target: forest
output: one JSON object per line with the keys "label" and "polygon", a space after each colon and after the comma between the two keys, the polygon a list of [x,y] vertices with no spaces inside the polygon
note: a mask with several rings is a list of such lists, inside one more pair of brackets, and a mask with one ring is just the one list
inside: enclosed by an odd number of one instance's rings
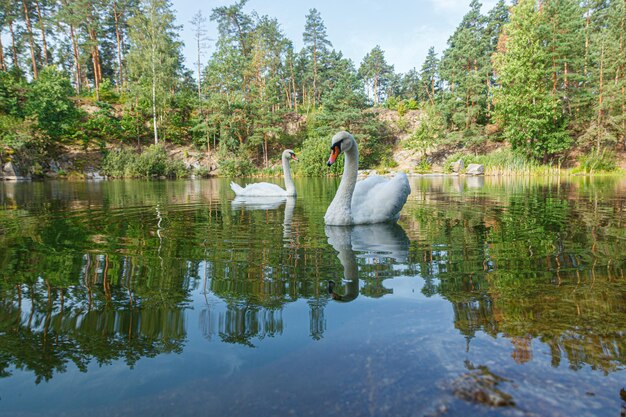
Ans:
{"label": "forest", "polygon": [[[442,52],[430,47],[426,59],[406,73],[397,73],[376,44],[357,64],[332,47],[321,12],[312,7],[305,16],[301,50],[296,50],[275,18],[246,11],[247,0],[198,12],[188,24],[193,26],[196,58],[193,69],[184,67],[180,34],[171,2],[162,0],[0,0],[0,163],[16,162],[36,176],[52,169],[50,162],[69,149],[98,150],[102,172],[113,177],[209,175],[214,168],[203,165],[189,166],[167,154],[180,145],[200,152],[218,165],[220,175],[231,176],[273,172],[283,148],[293,148],[299,154],[298,175],[325,175],[330,171],[322,162],[327,156],[329,136],[342,129],[352,132],[359,143],[361,168],[395,168],[393,153],[402,148],[420,155],[419,169],[429,170],[437,154],[456,160],[459,155],[493,157],[508,166],[515,163],[570,167],[575,166],[586,172],[617,170],[626,146],[626,47],[624,43],[626,2],[622,0],[518,0],[511,5],[501,0],[485,14],[479,1],[473,0]],[[414,129],[406,118],[415,114],[419,122]],[[208,21],[217,25],[217,34],[209,33]],[[394,113],[393,124],[380,115]]]}

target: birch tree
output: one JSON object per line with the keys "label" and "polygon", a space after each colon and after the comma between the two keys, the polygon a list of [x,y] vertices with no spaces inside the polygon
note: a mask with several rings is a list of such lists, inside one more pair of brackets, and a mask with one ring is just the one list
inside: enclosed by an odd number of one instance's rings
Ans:
{"label": "birch tree", "polygon": [[171,3],[166,0],[142,0],[137,13],[131,20],[129,33],[130,49],[128,61],[130,79],[133,84],[131,88],[144,108],[150,113],[152,120],[154,143],[159,144],[159,127],[168,110],[169,103],[173,95],[176,78],[181,68],[180,44],[177,32],[179,28],[174,25],[175,17],[171,9]]}

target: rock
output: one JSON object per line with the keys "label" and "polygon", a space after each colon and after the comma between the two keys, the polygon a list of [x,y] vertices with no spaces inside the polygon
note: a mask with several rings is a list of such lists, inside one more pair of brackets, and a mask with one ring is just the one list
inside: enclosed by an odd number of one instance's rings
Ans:
{"label": "rock", "polygon": [[4,180],[22,181],[31,179],[30,174],[23,175],[20,169],[12,162],[8,162],[2,167],[1,176]]}
{"label": "rock", "polygon": [[466,173],[468,175],[484,175],[485,170],[484,165],[480,164],[469,164],[467,168]]}
{"label": "rock", "polygon": [[58,172],[60,169],[60,167],[58,163],[54,160],[50,160],[48,165],[51,172],[58,173]]}
{"label": "rock", "polygon": [[94,180],[103,180],[107,178],[101,174],[99,171],[88,171],[90,172],[85,172],[85,175],[87,179]]}
{"label": "rock", "polygon": [[461,172],[464,168],[464,163],[462,159],[459,159],[459,160],[453,163],[452,166],[452,171],[456,173],[457,173]]}
{"label": "rock", "polygon": [[455,396],[469,402],[495,407],[515,406],[515,403],[511,395],[504,392],[498,388],[499,384],[507,380],[494,374],[485,368],[481,367],[478,369],[474,369],[467,373],[460,375],[457,379],[452,382],[452,389]]}

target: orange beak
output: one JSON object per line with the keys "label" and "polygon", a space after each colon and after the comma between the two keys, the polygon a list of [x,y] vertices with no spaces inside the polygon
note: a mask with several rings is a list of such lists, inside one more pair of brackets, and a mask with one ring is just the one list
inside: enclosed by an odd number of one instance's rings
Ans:
{"label": "orange beak", "polygon": [[340,152],[339,146],[334,146],[331,150],[331,154],[328,161],[327,162],[327,166],[331,166],[336,160]]}
{"label": "orange beak", "polygon": [[292,157],[293,160],[298,161],[300,160],[295,156],[297,155],[293,154]]}

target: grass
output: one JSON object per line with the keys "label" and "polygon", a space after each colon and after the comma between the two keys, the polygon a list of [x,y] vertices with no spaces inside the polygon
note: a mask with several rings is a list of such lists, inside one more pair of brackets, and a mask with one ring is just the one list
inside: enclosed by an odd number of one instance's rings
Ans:
{"label": "grass", "polygon": [[501,176],[520,175],[558,175],[562,173],[561,165],[544,165],[528,159],[508,149],[500,149],[485,155],[473,155],[460,152],[449,156],[444,164],[444,168],[447,172],[451,172],[451,164],[462,158],[466,168],[471,163],[484,165],[486,175],[497,175]]}

